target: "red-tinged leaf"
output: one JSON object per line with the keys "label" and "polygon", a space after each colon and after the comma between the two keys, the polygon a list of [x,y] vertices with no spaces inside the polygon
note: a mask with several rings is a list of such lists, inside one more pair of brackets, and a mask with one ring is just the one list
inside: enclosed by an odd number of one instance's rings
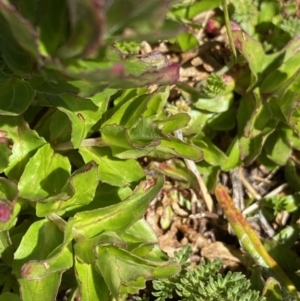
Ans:
{"label": "red-tinged leaf", "polygon": [[56,62],[55,64],[51,63],[47,64],[47,68],[52,69],[56,69],[64,78],[68,77],[71,84],[73,80],[83,80],[97,87],[101,82],[105,87],[116,88],[128,88],[145,86],[153,84],[162,84],[160,85],[174,84],[179,78],[179,73],[180,65],[176,63],[170,63],[165,57],[165,56],[157,52],[153,52],[142,57],[131,56],[127,56],[113,48],[108,48],[106,55],[106,61],[105,63],[98,58],[91,60],[78,60],[76,65],[63,66]]}
{"label": "red-tinged leaf", "polygon": [[10,219],[11,211],[11,210],[7,204],[3,202],[0,202],[0,222],[4,223],[8,221]]}
{"label": "red-tinged leaf", "polygon": [[215,190],[215,194],[217,199],[219,203],[223,209],[226,216],[229,222],[235,233],[239,239],[240,243],[245,250],[251,255],[258,264],[270,270],[271,273],[284,285],[291,295],[298,297],[296,289],[294,285],[288,277],[277,263],[268,253],[264,247],[255,231],[254,231],[238,209],[235,206],[232,199],[229,195],[227,189],[223,185],[218,185]]}

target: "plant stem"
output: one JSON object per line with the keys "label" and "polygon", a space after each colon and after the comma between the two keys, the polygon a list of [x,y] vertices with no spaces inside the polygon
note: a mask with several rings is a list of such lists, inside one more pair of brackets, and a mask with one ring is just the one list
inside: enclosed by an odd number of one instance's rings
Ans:
{"label": "plant stem", "polygon": [[222,0],[223,6],[224,15],[225,23],[226,28],[229,42],[229,44],[235,58],[237,58],[237,54],[235,46],[233,40],[231,29],[229,17],[228,11],[227,2],[226,0]]}
{"label": "plant stem", "polygon": [[[205,203],[207,207],[209,212],[213,212],[214,210],[214,204],[212,199],[204,182],[200,174],[194,161],[193,161],[189,159],[184,159],[184,161],[187,167],[196,177],[200,190],[203,200]],[[181,140],[183,140],[182,130],[178,130],[174,132],[175,137],[176,137]]]}

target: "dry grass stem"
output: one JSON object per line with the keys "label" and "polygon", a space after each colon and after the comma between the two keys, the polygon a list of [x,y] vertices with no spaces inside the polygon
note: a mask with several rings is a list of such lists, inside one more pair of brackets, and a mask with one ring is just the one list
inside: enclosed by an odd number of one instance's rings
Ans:
{"label": "dry grass stem", "polygon": [[[206,205],[209,212],[213,212],[214,210],[214,204],[212,198],[209,193],[207,188],[200,174],[194,161],[188,159],[184,159],[184,161],[187,167],[196,177],[200,190],[201,195]],[[182,130],[178,130],[174,132],[175,136],[176,137],[181,140],[183,140]]]}

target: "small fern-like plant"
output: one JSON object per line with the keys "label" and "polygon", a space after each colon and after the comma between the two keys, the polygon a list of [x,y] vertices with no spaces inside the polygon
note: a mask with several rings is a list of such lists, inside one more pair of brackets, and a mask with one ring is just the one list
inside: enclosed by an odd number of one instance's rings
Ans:
{"label": "small fern-like plant", "polygon": [[218,96],[225,92],[226,86],[221,76],[217,74],[213,73],[209,75],[206,81],[206,83],[203,89],[203,93],[209,97],[213,98]]}
{"label": "small fern-like plant", "polygon": [[296,36],[300,34],[300,21],[299,19],[295,17],[296,18],[283,19],[282,23],[280,26],[281,29],[286,32],[290,34],[291,38],[292,37]]}
{"label": "small fern-like plant", "polygon": [[241,272],[228,272],[224,277],[220,272],[223,263],[219,260],[209,262],[205,262],[193,268],[189,268],[189,257],[192,251],[190,246],[186,245],[183,249],[175,254],[175,260],[182,265],[182,269],[179,274],[171,278],[158,280],[153,281],[153,286],[156,291],[152,293],[156,297],[156,301],[163,301],[169,298],[173,298],[176,293],[182,301],[262,301],[267,300],[257,291],[250,289],[251,283]]}
{"label": "small fern-like plant", "polygon": [[235,0],[231,1],[235,8],[235,11],[233,15],[233,20],[234,20],[238,23],[248,22],[249,21],[255,16],[258,14],[257,5],[258,5],[258,1],[246,0]]}

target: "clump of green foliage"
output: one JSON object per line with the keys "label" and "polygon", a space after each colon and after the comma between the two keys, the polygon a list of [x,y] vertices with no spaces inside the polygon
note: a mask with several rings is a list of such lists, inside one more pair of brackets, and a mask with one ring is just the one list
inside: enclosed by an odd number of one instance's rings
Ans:
{"label": "clump of green foliage", "polygon": [[179,296],[179,300],[186,301],[261,301],[267,300],[259,294],[259,292],[252,290],[250,281],[240,272],[228,272],[225,276],[220,273],[222,266],[222,262],[219,260],[202,262],[194,268],[190,268],[189,257],[192,252],[190,245],[185,245],[181,251],[175,253],[174,259],[181,264],[182,268],[181,272],[175,276],[165,279],[153,281],[153,286],[156,291],[152,294],[156,297],[156,301],[164,301],[169,298],[172,299],[175,293]]}
{"label": "clump of green foliage", "polygon": [[[198,30],[201,26],[192,20],[196,15],[211,9],[221,10],[221,1],[166,1],[114,0],[110,1],[80,0],[0,0],[0,252],[1,256],[0,271],[1,300],[48,301],[61,298],[109,301],[137,293],[144,288],[147,280],[183,275],[174,290],[184,298],[190,298],[191,294],[212,293],[230,283],[231,279],[241,279],[243,289],[248,288],[248,282],[239,276],[207,276],[208,285],[200,292],[186,282],[189,276],[197,285],[209,271],[219,272],[220,263],[204,263],[204,271],[189,271],[185,265],[186,254],[182,256],[183,269],[180,273],[180,262],[171,260],[158,248],[156,235],[142,217],[151,201],[156,198],[164,186],[163,173],[196,188],[195,177],[187,171],[182,159],[194,160],[209,190],[214,189],[220,171],[228,171],[257,160],[272,169],[278,165],[285,167],[287,182],[299,193],[300,179],[297,173],[297,163],[291,158],[293,152],[300,149],[299,105],[300,85],[299,69],[300,55],[299,38],[291,38],[293,24],[284,23],[278,11],[280,3],[276,1],[254,1],[252,9],[256,14],[246,16],[233,0],[231,4],[231,17],[243,22],[233,30],[233,40],[240,54],[230,74],[210,75],[201,91],[178,82],[180,65],[168,61],[164,55],[154,52],[143,55],[138,54],[140,42],[169,39],[183,52],[199,46],[199,41],[192,32],[182,30],[182,23]],[[289,263],[288,272],[297,278],[296,272],[300,267],[289,248],[299,235],[299,227],[292,225],[290,231],[281,231],[276,238],[278,245],[270,246],[269,251],[280,264]],[[269,210],[270,219],[274,218],[274,211],[285,210],[297,215],[299,197],[292,195],[262,201],[262,209]],[[162,161],[172,158],[158,173],[148,173],[138,161],[145,156]],[[182,91],[181,105],[169,103],[170,85],[176,84]],[[222,147],[214,143],[219,134],[226,136],[230,130],[230,136]],[[179,130],[183,132],[183,142],[173,133]],[[266,32],[271,32],[267,44],[263,43]],[[154,84],[159,86],[154,92],[147,87]],[[292,7],[285,11],[293,17]],[[281,248],[280,256],[273,251]]]}

